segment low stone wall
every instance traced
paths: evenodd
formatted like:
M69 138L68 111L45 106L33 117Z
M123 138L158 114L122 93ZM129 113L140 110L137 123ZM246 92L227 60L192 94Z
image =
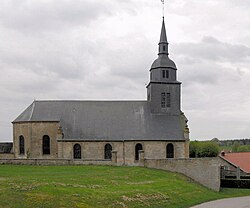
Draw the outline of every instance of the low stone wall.
M181 173L189 177L195 181L215 191L219 191L220 189L220 159L218 158L190 158L188 159L144 159L144 167L160 169L167 170L172 172L176 172Z
M14 159L14 154L12 153L0 153L0 160L3 159Z
M59 159L0 159L0 164L5 164L24 165L112 165L112 161L108 160L77 160Z

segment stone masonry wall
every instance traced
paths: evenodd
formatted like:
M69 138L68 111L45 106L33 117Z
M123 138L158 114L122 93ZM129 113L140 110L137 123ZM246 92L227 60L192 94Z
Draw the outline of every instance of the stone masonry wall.
M104 148L107 143L111 144L113 151L116 151L117 159L117 165L139 165L139 161L135 161L135 147L138 143L142 144L145 155L146 158L150 158L154 159L161 158L166 158L166 147L169 142L163 141L131 141L117 142L107 141L99 142L101 141L91 142L85 142L87 141L81 142L65 141L61 140L58 144L58 159L73 159L73 148L75 144L80 144L82 152L82 159L100 160L104 159ZM186 142L171 142L174 145L174 153L175 151L174 158L187 158L187 153L188 151Z
M167 170L172 172L176 172L181 173L189 177L195 181L215 191L219 191L220 189L220 158L190 158L188 159L144 159L144 166L149 168L153 168Z
M3 159L14 159L14 154L12 153L1 153L0 156L0 160Z
M17 123L13 124L13 141L14 157L17 158L21 159L28 158L39 158L43 159L48 158L46 159L58 158L57 153L57 142L56 140L59 126L59 122L26 122L22 123ZM42 150L42 139L44 135L48 135L50 138L51 155L43 155ZM21 136L21 134L24 138L25 146L25 154L20 156L19 151L19 136Z

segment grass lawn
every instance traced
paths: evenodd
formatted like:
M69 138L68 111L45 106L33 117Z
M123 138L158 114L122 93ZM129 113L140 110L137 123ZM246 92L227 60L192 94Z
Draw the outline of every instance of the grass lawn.
M139 167L120 167L98 166L26 166L0 165L0 208L18 207L23 208L45 208L49 207L53 208L62 207L74 208L81 207L87 208L124 207L154 207L183 208L203 202L215 199L229 197L250 195L250 189L224 189L219 193L211 191L196 183L192 182L187 178L182 175L159 170L148 169Z

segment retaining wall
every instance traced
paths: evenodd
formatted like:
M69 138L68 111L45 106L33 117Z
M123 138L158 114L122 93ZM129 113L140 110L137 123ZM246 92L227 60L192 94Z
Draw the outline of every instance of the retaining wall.
M112 161L110 160L76 160L58 159L0 159L0 164L5 164L24 165L112 165Z
M181 173L189 177L195 181L215 191L219 191L220 189L220 159L218 158L190 158L188 159L144 159L144 167L153 168L171 171L172 172L176 172Z

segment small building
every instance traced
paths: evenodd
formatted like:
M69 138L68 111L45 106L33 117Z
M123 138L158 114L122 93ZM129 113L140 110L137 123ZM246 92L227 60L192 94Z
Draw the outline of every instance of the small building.
M246 174L250 174L250 152L236 152L232 153L223 153L221 154L221 158L225 161L231 165L227 167L234 167L236 168L239 167L242 173L243 171ZM235 168L232 168L230 169L233 170ZM225 169L229 169L231 168L228 168Z
M147 86L147 100L137 101L99 101L77 100L36 100L21 113L13 122L14 158L24 159L28 158L35 159L64 159L85 160L89 159L94 160L110 160L115 152L117 159L117 164L134 165L138 163L140 152L143 151L145 158L159 159L170 158L189 158L189 130L187 124L187 119L181 109L181 82L177 81L177 68L175 64L169 57L168 44L165 27L164 18L163 19L159 44L158 57L153 63L150 69L150 80Z

